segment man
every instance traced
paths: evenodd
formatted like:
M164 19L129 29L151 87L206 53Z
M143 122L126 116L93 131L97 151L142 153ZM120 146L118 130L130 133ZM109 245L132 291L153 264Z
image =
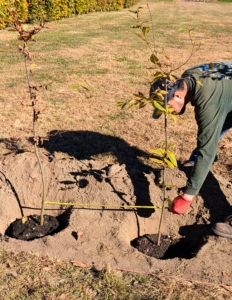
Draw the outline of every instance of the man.
M167 88L168 93L167 98L169 107L172 107L177 114L183 114L188 103L195 107L195 117L198 127L197 144L197 148L194 159L192 162L193 167L185 188L183 194L177 197L173 200L170 212L178 214L184 214L191 205L194 195L197 195L215 159L217 151L217 147L220 136L232 127L232 62L219 62L199 65L185 71L179 80L173 83L170 83ZM232 238L232 222L225 219L225 223L217 223L214 228L214 232L219 235ZM151 88L151 93L158 88L164 89L163 80L158 81Z

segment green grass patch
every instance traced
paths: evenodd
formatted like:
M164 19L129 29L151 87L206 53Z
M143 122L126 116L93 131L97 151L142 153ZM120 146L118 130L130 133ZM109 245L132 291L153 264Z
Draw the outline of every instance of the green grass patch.
M223 299L229 299L229 292L216 285L210 286L192 282L184 281L178 278L175 283L173 278L163 275L141 274L105 269L98 270L95 266L84 268L77 267L72 263L64 263L60 261L25 253L14 254L10 252L2 251L0 254L0 287L1 299L8 300L18 299L39 300L44 299L48 300L57 299L67 299L72 300L81 299L90 300L88 299L105 300L109 299L116 300L162 300L167 299L167 291L171 291L171 295L168 299L182 299L186 300L201 299L209 300L215 299L215 295L219 293Z

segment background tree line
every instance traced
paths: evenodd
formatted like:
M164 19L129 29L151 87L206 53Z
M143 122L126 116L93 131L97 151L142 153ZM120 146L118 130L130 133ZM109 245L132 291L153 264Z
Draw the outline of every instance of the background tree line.
M10 20L9 8L14 8L17 14L23 21L28 22L32 22L39 19L42 17L47 21L57 20L63 18L65 18L80 14L87 13L95 11L107 11L120 10L124 8L127 8L139 2L139 0L0 0L0 28L5 28Z

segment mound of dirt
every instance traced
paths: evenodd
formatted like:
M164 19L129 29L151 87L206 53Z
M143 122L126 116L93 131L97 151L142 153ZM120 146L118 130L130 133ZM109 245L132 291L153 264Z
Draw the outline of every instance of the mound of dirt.
M1 248L18 252L21 251L37 253L66 260L81 262L88 264L94 263L98 269L107 266L141 272L161 272L167 274L177 275L189 279L193 279L225 284L232 284L232 267L230 263L232 250L232 240L214 236L211 230L212 224L223 220L231 211L231 186L228 181L213 173L209 174L203 187L186 215L175 215L165 211L162 229L163 234L173 240L184 240L184 248L192 254L188 256L182 256L177 253L165 259L158 259L138 251L131 242L135 239L144 235L155 235L158 230L162 201L162 191L158 184L160 175L158 171L146 166L142 168L123 164L109 164L105 162L94 160L79 160L65 157L58 153L53 156L42 155L42 159L47 182L47 201L56 202L55 204L46 204L45 213L57 217L63 226L56 234L29 241L24 241L12 238L3 238L9 225L18 218L39 213L41 202L41 184L39 167L34 153L26 152L14 156L10 154L0 161L0 203L1 221L0 225L1 241ZM168 183L177 185L173 189L168 191L168 197L174 198L185 184L187 171L175 170L168 170L166 175ZM142 205L158 207L154 208L133 208ZM66 205L73 202L73 206Z
M45 236L54 234L59 226L59 223L56 217L47 215L44 215L43 218L44 219L43 224L40 224L40 216L38 215L31 215L16 220L10 224L5 233L8 236L17 239L25 241L30 241L37 238L41 238Z

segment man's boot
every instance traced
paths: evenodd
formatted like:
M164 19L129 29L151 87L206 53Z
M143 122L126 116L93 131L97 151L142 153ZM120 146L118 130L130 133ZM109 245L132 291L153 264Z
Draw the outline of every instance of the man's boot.
M212 229L215 234L220 236L228 238L232 238L232 214L225 219L224 223L216 223Z

